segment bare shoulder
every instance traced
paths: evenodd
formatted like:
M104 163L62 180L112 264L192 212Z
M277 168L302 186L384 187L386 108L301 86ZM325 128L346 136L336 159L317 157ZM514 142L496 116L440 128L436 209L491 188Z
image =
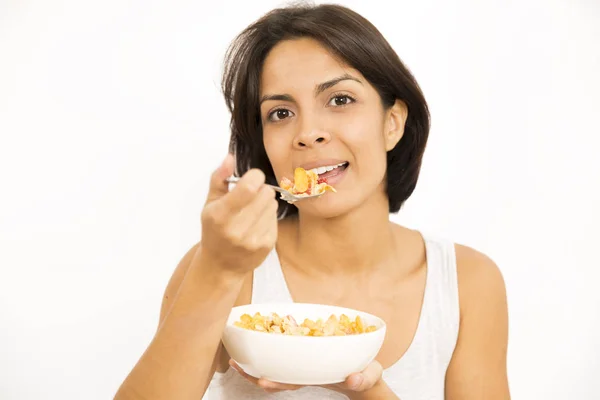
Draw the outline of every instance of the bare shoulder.
M504 279L496 263L484 254L466 246L455 245L456 252L460 311L460 325L457 343L446 375L445 398L449 400L478 400L483 398L493 400L508 400L510 397L507 374L508 314Z
M500 272L498 267L494 261L487 255L477 250L462 244L455 244L455 248L458 268L464 270L463 272L470 274L474 273L477 274L490 274L498 275Z
M506 296L505 282L499 267L490 257L468 246L456 244L455 247L456 254L460 301L462 310L472 302L478 302L487 299L489 300L502 301Z

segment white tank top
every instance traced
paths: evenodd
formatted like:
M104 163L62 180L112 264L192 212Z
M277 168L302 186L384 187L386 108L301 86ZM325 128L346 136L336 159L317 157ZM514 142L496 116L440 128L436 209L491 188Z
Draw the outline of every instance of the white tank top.
M425 292L419 322L412 342L403 356L395 364L384 370L383 378L387 384L401 400L443 400L445 375L457 341L459 325L459 306L455 251L453 243L434 239L423 236L425 241L427 266ZM294 391L286 391L273 394L269 394L247 381L231 368L224 373L215 373L203 400L279 399L284 400L304 399L309 400L347 400L347 396L319 387L307 387ZM254 273L253 282L252 303L287 302L293 301L284 278L277 253L274 249Z

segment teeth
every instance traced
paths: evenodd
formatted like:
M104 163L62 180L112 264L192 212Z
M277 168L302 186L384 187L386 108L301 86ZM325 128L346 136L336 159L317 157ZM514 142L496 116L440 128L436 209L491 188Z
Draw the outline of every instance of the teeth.
M328 166L324 166L316 168L310 170L320 175L321 174L331 171L339 167L344 165L346 163L340 163L340 164Z

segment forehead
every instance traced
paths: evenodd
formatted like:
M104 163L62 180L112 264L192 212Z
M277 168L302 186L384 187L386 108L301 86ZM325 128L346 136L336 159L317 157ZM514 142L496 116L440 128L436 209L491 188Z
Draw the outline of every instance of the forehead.
M318 84L332 78L349 73L359 78L364 79L360 73L336 57L327 49L316 40L305 38L286 40L277 43L266 57L261 73L261 83L260 88L261 94L286 91L290 88L302 89L307 88L311 90Z

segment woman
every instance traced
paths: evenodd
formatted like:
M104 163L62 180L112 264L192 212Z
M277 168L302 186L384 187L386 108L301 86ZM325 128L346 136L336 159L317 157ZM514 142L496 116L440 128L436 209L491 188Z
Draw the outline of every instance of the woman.
M227 56L223 82L225 97L231 112L231 153L213 174L208 198L202 213L202 241L184 256L166 288L159 327L153 340L118 392L116 399L200 399L210 385L207 399L258 399L276 391L275 399L447 399L452 400L509 399L506 371L507 313L504 283L499 270L489 258L468 247L448 243L395 224L389 221L389 213L396 213L415 188L429 129L429 116L426 102L415 80L380 33L366 20L347 8L331 5L282 8L273 11L246 29L233 44ZM219 339L231 307L272 300L322 303L360 309L384 318L389 331L375 362L343 383L326 387L296 387L248 377L228 356ZM317 170L338 192L290 205L275 199L275 193L263 183L277 184L283 177L291 178L296 167ZM224 180L236 171L243 178L230 192Z

